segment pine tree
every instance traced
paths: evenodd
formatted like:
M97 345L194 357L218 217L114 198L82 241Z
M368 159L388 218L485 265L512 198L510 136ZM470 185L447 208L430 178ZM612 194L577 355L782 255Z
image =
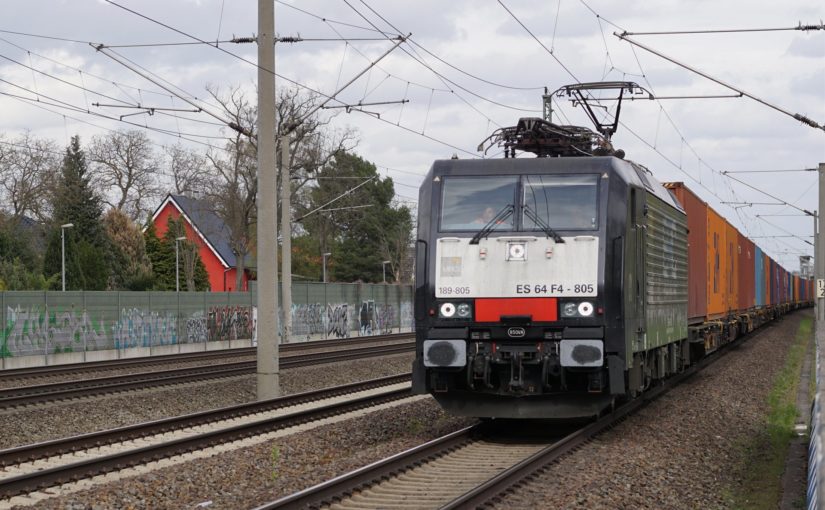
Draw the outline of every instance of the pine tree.
M199 253L199 246L193 241L189 239L179 242L178 248L179 252L178 258L180 285L181 290L198 291L210 290L208 274ZM178 237L188 237L183 218L169 218L167 231L162 242L170 244L174 255L175 241Z
M66 288L74 290L103 290L107 287L112 260L109 243L101 224L102 207L100 198L92 189L84 152L81 148L78 136L73 136L64 158L61 176L52 200L54 222L52 226L44 259L44 275L48 277L61 274L61 225L70 223L75 226L66 229Z
M153 222L149 220L148 227L144 233L146 252L151 264L153 276L153 290L175 290L175 284L174 247L158 238L156 228Z
M306 250L300 252L293 259L293 271L298 265L305 272L309 272L308 266L318 264L324 252L334 253L327 263L328 281L357 282L382 282L382 261L390 259L391 265L387 274L387 281L393 281L391 271L393 267L398 267L408 243L412 224L409 208L393 205L394 187L392 178L380 178L375 165L356 155L343 152L337 154L334 161L319 173L319 183L305 194L305 204L299 205L298 215L311 211L337 197L335 209L327 213L315 213L300 223L307 234L294 242L296 246L308 247L317 245L311 240L318 239L317 251L314 255ZM373 180L355 190L352 179L335 179L335 177L356 177Z
M154 277L153 289L163 291L174 291L176 287L175 256L175 238L184 236L183 220L170 218L167 230L162 239L158 238L155 226L150 220L149 225L144 234L146 253L151 263ZM179 241L179 274L181 291L209 291L210 289L208 273L198 252L198 246L192 241ZM193 260L193 288L189 287L186 276L187 272L187 260Z
M140 227L120 210L112 208L104 216L103 221L106 234L112 247L113 263L109 284L109 290L127 290L140 291L149 289L152 285L152 274L151 265L146 254L145 243Z

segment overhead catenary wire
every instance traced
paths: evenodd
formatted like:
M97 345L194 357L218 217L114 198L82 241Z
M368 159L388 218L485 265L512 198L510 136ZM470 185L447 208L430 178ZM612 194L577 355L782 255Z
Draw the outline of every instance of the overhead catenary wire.
M626 35L631 35L635 36L644 35L680 35L703 34L736 33L788 31L802 31L825 30L825 23L803 25L800 21L797 26L791 27L756 28L734 29L715 29L693 30L657 31L641 32L625 32Z
M279 78L318 95L327 98L331 97L330 96L314 88L282 75L260 66L256 63L216 45L208 44L210 46L228 55L253 66L257 69L262 69L266 72L273 74ZM205 42L197 37L159 21L118 4L111 0L104 0L108 3L140 17L146 20L157 24L184 36L198 41ZM423 134L417 132L404 126L398 125L397 127L467 154L473 157L478 157L476 154L439 139ZM376 120L395 126L396 124L379 117ZM337 99L333 99L344 105L345 103ZM183 100L178 94L173 94Z
M723 174L703 161L696 151L681 132L666 109L660 104L661 111L663 111L671 125L680 137L682 143L680 149L686 144L697 158L700 171L698 180L683 170L682 157L681 151L679 164L677 165L669 158L665 157L662 153L645 141L637 134L633 132L634 136L653 149L682 172L722 202L722 199L720 196L709 188L702 182L701 173L701 166L703 162L711 171L711 178L718 173L721 177ZM585 0L580 0L580 3L584 6L599 19L621 31L626 32L624 28L605 18L589 6ZM638 56L633 45L631 47L642 77L652 92L653 88L644 71ZM748 227L747 223L742 215L740 208L734 207L733 210L740 220L747 231ZM731 195L735 197L736 193L730 184L729 179L724 181ZM629 129L624 123L620 123L625 129Z
M500 0L496 0L514 20L555 60L577 83L582 83L569 68L556 56L554 51L550 50L515 14Z
M505 104L488 98L470 90L463 86L451 80L437 71L431 66L412 48L414 55L404 48L401 49L414 60L438 77L446 87L450 88L450 86L456 87L469 94L477 98L495 105L514 110L530 112L534 113L540 111L533 109L526 109ZM491 120L496 126L502 127L457 93L451 89L452 93L470 107L486 119ZM378 30L380 30L377 26L362 13L355 8L348 0L341 0L362 18ZM394 30L399 31L399 29L374 10L371 6L362 0L360 0L366 7ZM381 31L387 36L387 32Z
M160 87L196 108L200 108L203 112L225 124L227 126L247 136L251 136L251 133L245 128L236 124L235 122L228 120L206 108L185 97L180 96L158 81L148 76L147 74L128 63L115 52L108 49L102 45L93 46L99 52L113 60L138 75Z
M613 32L615 36L631 44L671 62L687 70L699 75L724 87L744 95L762 104L811 127L825 131L825 127L805 116L797 113L792 113L785 109L734 86L729 84L702 71L687 65L677 60L658 51L631 39L624 33Z
M718 194L703 184L701 179L696 179L685 171L681 163L677 164L672 160L666 156L654 146L645 140L640 135L629 129L624 123L620 123L624 128L629 130L633 135L652 149L678 169L697 183L721 201L723 200ZM508 12L545 50L549 54L558 62L562 65L562 66L574 79L578 80L572 72L570 72L568 68L561 63L559 58L540 41L512 12L499 0L499 2ZM603 20L621 30L622 28L606 19L602 17L591 8L582 0L582 3L596 15L598 19ZM688 146L696 155L701 165L702 160L701 160L693 147L688 144ZM666 111L664 111L672 125L676 128L675 124ZM679 133L683 143L685 143L685 137ZM636 56L637 61L641 71L641 64ZM734 209L737 215L741 215L738 210ZM710 167L714 173L720 173ZM644 73L642 70L642 75L644 78Z
M146 127L139 124L110 117L94 112L88 112L81 108L73 110L97 117L120 122L132 126L157 132L196 144L205 146L215 150L228 151L223 147L217 147L209 143L199 140L192 139L179 133L152 127ZM5 95L23 103L62 117L68 119L100 129L111 132L116 132L116 130L69 115L51 110L43 105L43 102L32 101L32 99L14 95L8 93L0 92L0 95ZM49 105L52 106L63 107L59 105Z
M315 213L322 210L327 206L347 196L356 190L370 182L376 179L378 176L376 175L368 179L354 187L346 191L342 194L336 197L322 205L293 220L293 221L298 222Z
M464 75L481 82L498 87L513 90L542 90L544 86L535 86L525 87L506 84L495 82L489 79L481 77L469 72L446 60L437 54L417 42L414 37L408 37L408 43L415 46L443 64ZM378 33L386 33L376 28L367 27L346 23L321 16L304 9L295 6L291 4L276 0L276 3L297 11L324 22L366 30Z
M766 169L762 170L752 170L730 171L722 171L721 173L724 175L730 174L753 173L780 173L803 172L815 172L819 169L815 168L804 168L802 169L791 169L769 170Z

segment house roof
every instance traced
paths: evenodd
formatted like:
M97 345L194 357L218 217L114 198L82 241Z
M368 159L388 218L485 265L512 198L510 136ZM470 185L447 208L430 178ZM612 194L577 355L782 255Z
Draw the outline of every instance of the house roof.
M231 247L230 241L231 237L229 228L220 217L216 214L211 206L207 201L186 196L169 194L152 216L152 222L168 203L172 204L190 224L195 231L226 268L237 267L237 258Z

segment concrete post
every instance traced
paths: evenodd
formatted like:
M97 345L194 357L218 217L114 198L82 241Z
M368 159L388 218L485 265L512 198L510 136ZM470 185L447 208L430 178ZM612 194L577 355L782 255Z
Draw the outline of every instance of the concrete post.
M819 233L818 226L815 233L815 281L816 303L816 318L817 322L825 322L825 298L819 298L819 280L825 280L825 260L822 260L825 253L822 245L825 240ZM820 163L818 169L819 188L818 209L817 214L821 214L825 209L825 163Z
M291 317L292 295L291 260L291 205L290 157L290 134L282 134L280 141L281 159L280 164L281 186L281 214L282 260L282 307L283 311L282 338L282 344L291 343L292 324Z
M257 217L258 301L257 389L258 401L273 398L280 395L279 379L278 340L279 327L278 323L277 226L277 192L275 166L275 97L274 2L270 0L258 0L258 176Z

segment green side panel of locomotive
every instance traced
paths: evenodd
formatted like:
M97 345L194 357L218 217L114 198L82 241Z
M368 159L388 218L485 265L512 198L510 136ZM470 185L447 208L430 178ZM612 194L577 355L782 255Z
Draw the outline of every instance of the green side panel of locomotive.
M686 215L643 188L631 187L628 196L623 268L624 288L624 310L626 368L631 368L633 361L633 353L645 351L687 338L687 236Z
M635 351L647 350L687 338L688 276L686 215L663 202L660 198L648 193L646 197L647 212L644 233L645 311L645 333Z

